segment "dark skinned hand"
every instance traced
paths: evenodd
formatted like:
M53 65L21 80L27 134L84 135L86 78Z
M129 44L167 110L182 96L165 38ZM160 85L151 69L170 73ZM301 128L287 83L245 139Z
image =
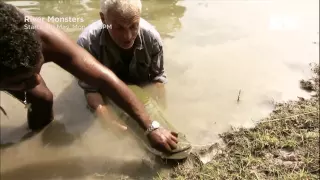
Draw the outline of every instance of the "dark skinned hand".
M166 129L160 127L160 128L153 131L148 134L148 137L152 147L162 152L169 153L173 150L177 148L178 139L177 141L178 134L176 132L172 132Z

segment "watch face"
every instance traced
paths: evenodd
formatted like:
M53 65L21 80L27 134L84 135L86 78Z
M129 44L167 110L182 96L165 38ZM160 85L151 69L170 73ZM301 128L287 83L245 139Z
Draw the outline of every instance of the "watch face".
M156 121L154 121L153 120L152 125L154 128L159 128L160 124Z

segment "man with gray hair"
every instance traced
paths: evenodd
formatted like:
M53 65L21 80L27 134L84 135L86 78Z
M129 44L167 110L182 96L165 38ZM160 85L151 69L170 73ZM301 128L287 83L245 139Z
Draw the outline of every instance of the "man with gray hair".
M163 92L163 86L167 80L163 64L163 48L160 35L155 28L141 17L141 9L142 5L140 0L101 0L101 6L100 19L86 27L79 37L77 43L91 54L104 65L114 72L121 80L128 84L133 84L141 86L149 85L158 88L158 92ZM80 87L84 89L85 95L89 107L99 117L106 119L110 117L108 113L107 102L105 99L105 95L101 94L100 90L79 80ZM156 129L151 132L152 136L164 137L169 134L175 134L175 132L171 132L165 129ZM164 143L166 150L176 149L176 142L170 140L169 143Z

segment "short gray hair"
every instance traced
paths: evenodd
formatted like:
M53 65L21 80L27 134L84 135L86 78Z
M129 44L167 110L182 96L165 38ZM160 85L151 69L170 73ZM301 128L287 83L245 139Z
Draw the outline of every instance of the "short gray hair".
M131 8L129 7L134 7L138 8L139 12L141 12L142 6L141 0L100 0L100 9L101 11L104 15L106 17L108 10L111 9L115 10L116 12L127 13Z

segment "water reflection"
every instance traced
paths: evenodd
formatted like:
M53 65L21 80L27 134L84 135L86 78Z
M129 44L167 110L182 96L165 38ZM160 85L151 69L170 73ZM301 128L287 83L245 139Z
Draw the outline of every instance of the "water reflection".
M30 11L32 15L37 16L43 17L50 16L58 16L65 15L72 16L70 15L77 16L87 14L87 12L96 8L88 6L88 0L61 0L45 1L41 0L39 1L4 1L6 2L16 6L22 9Z
M186 10L186 7L183 6L178 4L180 0L144 0L143 2L142 17L144 18L156 27L159 32L163 38L173 37L172 33L180 29L181 27L181 23L180 18L182 18L183 17Z
M34 15L39 15L36 13L40 11L40 3L37 1L5 1L7 0L3 1L9 4L11 4L17 7L22 8L25 10L29 11L30 13Z

